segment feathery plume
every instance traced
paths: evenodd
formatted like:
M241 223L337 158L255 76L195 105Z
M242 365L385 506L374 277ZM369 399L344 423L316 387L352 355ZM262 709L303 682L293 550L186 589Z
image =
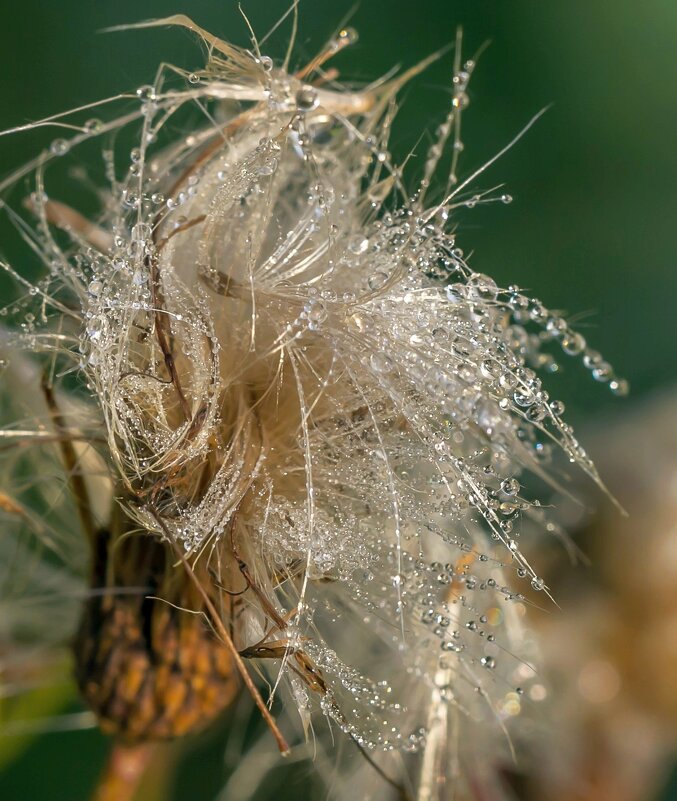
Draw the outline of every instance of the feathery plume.
M304 738L316 736L322 752L335 727L364 752L364 777L377 797L433 798L475 796L499 784L493 768L501 763L535 677L536 649L521 627L526 590L548 591L520 545L520 518L546 525L544 510L523 488L526 474L547 478L556 447L597 482L594 467L538 375L555 369L550 343L583 360L595 378L622 395L628 386L564 319L514 286L503 288L468 264L454 232L455 208L511 198L473 195L457 176L461 120L474 61L463 62L457 42L449 113L439 128L415 188L387 150L397 93L426 63L355 92L343 87L324 63L356 38L353 29L343 29L311 63L295 72L258 51L235 48L178 14L148 25L179 25L194 31L210 51L206 68L191 74L163 66L154 82L101 108L123 107L104 120L85 118L91 107L44 120L68 132L2 184L5 211L46 271L35 283L4 263L26 294L10 309L21 324L8 335L10 370L24 366L31 376L29 423L18 418L2 431L7 466L29 453L38 476L45 456L64 467L69 494L53 476L37 485L59 499L39 505L20 497L16 470L1 507L35 542L52 547L51 531L66 531L78 565L90 560L89 591L74 642L76 675L83 697L103 728L128 747L189 733L205 725L229 704L243 681L259 705L284 753L300 736L268 710L275 696L297 711ZM96 181L99 210L93 218L49 196L48 178L90 141L102 142L105 181ZM261 698L248 665L270 677L268 703ZM28 175L32 185L27 211L18 211ZM450 155L450 173L440 182L440 162Z

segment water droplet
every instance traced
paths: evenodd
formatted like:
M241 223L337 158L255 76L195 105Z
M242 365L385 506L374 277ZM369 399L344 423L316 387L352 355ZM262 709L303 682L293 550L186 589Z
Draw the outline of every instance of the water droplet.
M498 292L497 284L493 279L486 275L479 273L474 273L468 280L469 296L476 299L483 300L491 300L495 299Z
M584 337L578 333L570 332L562 336L561 345L563 351L569 355L578 355L584 350L586 343Z
M550 403L550 409L553 415L560 416L564 413L565 409L565 404L560 400L555 400Z
M123 199L124 205L128 207L134 209L139 207L140 201L139 197L133 193L125 193Z
M612 370L611 365L606 362L602 362L595 367L592 371L592 376L595 380L600 382L604 382L609 380L613 374Z
M375 290L381 289L387 283L389 276L387 272L381 271L375 271L368 279L368 285L370 289Z
M352 27L346 27L340 31L337 37L338 43L342 46L346 46L354 44L358 41L359 35L356 29Z
M302 112L306 112L315 109L319 104L319 99L318 92L312 87L308 86L304 86L297 91L295 97L295 101L297 109Z
M138 223L132 227L131 232L131 237L133 241L145 241L149 239L151 235L152 230L150 225L146 223Z
M369 240L360 234L358 234L350 238L347 245L349 251L357 255L364 253L369 248Z
M620 397L623 397L628 395L630 389L629 382L624 379L614 379L610 381L609 386L613 394L614 394Z
M394 362L388 355L382 352L378 352L371 355L370 360L371 367L378 373L386 373L391 372L394 367Z
M535 401L535 395L531 390L525 387L520 387L513 393L513 399L516 405L524 408L532 405Z
M526 418L532 422L540 422L546 418L547 414L547 408L542 404L538 403L529 407L529 408L526 412Z
M49 147L51 154L57 156L61 156L65 154L69 151L70 147L70 143L66 139L62 138L58 138L53 140Z
M583 362L584 366L588 369L592 369L598 365L603 362L603 358L599 352L589 349L584 353L583 358Z
M83 126L85 132L94 134L102 130L103 124L101 120L97 118L93 118L86 121Z
M515 478L511 478L504 479L501 483L501 490L507 495L511 496L516 495L519 491L521 487L520 482Z
M136 93L139 98L142 102L146 102L151 101L156 99L155 88L151 85L145 85L137 88Z
M459 109L465 109L469 104L469 98L468 94L464 91L460 91L455 93L452 102L452 107Z
M316 325L324 321L327 317L327 311L325 305L320 301L314 301L306 308L306 316L310 323L312 323Z

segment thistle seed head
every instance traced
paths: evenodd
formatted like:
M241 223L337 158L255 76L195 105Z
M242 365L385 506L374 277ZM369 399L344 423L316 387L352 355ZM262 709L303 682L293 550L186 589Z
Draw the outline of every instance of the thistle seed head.
M520 546L520 520L529 519L545 530L548 517L526 490L529 474L546 477L557 448L597 482L593 465L563 417L563 403L550 398L540 376L557 368L552 349L581 358L595 378L621 394L627 387L564 319L515 286L503 287L468 263L454 230L456 208L509 198L472 194L456 174L462 116L474 62L455 59L450 106L415 187L387 150L397 92L420 68L353 93L327 78L320 65L355 36L344 30L319 57L295 74L266 56L226 44L181 15L165 21L191 28L209 44L210 60L200 73L165 69L106 120L75 121L75 135L56 139L28 170L35 183L30 205L38 223L26 236L47 267L47 276L28 288L17 346L48 357L53 382L74 370L91 420L86 430L106 468L112 500L126 520L114 563L112 586L149 578L146 559L162 561L151 594L221 619L240 655L266 665L299 714L306 733L317 710L365 749L418 753L419 799L430 798L452 748L468 767L524 709L535 674L535 648L520 626L527 592L548 590ZM154 601L113 599L90 602L78 641L79 681L88 702L109 722L112 703L138 738L156 714L130 707L139 676L131 664L115 688L98 661L117 649L154 665L149 687L158 689L169 659L189 683L208 675L200 703L212 692L226 703L234 683L215 637L205 646L210 669L198 665L207 633ZM101 209L93 222L48 195L47 174L88 140L102 141L106 184L100 186ZM439 163L449 150L452 172L439 181ZM173 594L172 569L182 574L179 598ZM195 592L195 580L213 601L209 609ZM447 189L431 198L435 181Z

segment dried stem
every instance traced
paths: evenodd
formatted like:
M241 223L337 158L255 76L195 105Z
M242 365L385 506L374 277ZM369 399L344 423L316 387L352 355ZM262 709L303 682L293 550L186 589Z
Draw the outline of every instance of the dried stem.
M246 687L268 726L275 740L281 754L285 756L289 754L290 748L254 683L241 656L211 599L186 558L174 541L171 534L158 514L154 512L154 517L171 543L178 558L203 600L212 625L230 651L238 671L241 676Z
M80 471L77 454L68 435L68 428L57 403L53 388L45 375L42 382L42 390L55 427L59 435L59 444L68 479L75 501L82 528L90 544L94 543L95 538L96 526L91 510L91 505L85 481Z
M106 765L90 801L133 801L155 749L154 745L146 744L130 747L118 743L114 744Z

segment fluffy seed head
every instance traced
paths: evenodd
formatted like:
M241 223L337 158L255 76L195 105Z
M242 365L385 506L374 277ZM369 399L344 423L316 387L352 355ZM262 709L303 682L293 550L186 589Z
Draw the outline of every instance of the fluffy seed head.
M49 354L55 379L77 368L98 447L115 501L127 517L125 537L154 535L199 568L242 656L266 663L297 709L307 733L317 709L365 749L421 754L410 763L420 799L431 799L453 748L472 774L477 750L523 711L525 689L535 682L534 650L520 628L526 593L546 589L519 544L522 517L545 529L544 510L522 489L528 474L545 477L555 447L596 479L593 466L538 376L557 367L549 345L582 357L596 379L623 393L625 385L564 319L514 286L504 288L469 265L453 232L455 208L511 198L470 195L456 176L460 122L474 65L456 55L451 106L414 188L387 151L397 90L419 69L352 93L330 79L321 64L355 37L345 29L316 60L295 74L263 55L232 47L179 16L166 21L195 30L210 47L210 61L202 72L163 71L107 121L75 119L76 134L56 140L32 165L34 230L11 213L49 273L27 292L20 348ZM102 140L106 179L96 222L48 197L45 178L55 162L76 157L77 144ZM451 175L439 182L438 166L447 149L452 153ZM435 179L445 190L431 198Z

